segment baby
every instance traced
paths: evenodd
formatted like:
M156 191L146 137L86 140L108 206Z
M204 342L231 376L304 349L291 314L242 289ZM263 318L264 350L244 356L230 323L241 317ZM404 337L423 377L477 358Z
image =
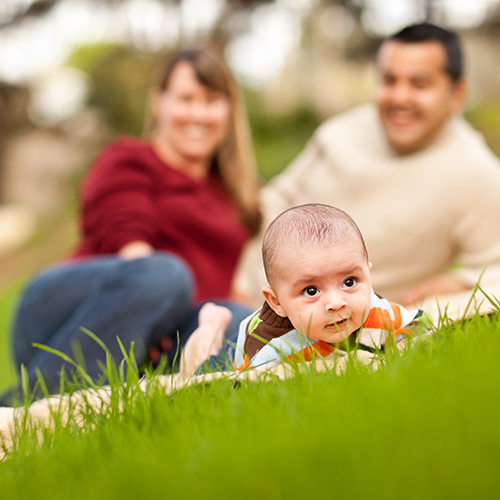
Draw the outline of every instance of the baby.
M353 220L343 211L327 205L309 204L288 209L273 221L264 235L262 252L268 286L263 287L264 303L261 309L242 322L236 339L236 349L226 346L221 350L234 361L234 368L241 370L246 368L269 367L286 360L309 360L330 355L338 348L356 348L375 352L383 350L387 342L392 339L396 343L432 328L432 320L420 310L409 311L378 296L373 292L370 271L371 267L362 235ZM194 372L198 365L211 355L215 355L222 345L224 331L230 319L229 310L208 303L200 312L199 327L190 338L185 348L181 371L186 376Z

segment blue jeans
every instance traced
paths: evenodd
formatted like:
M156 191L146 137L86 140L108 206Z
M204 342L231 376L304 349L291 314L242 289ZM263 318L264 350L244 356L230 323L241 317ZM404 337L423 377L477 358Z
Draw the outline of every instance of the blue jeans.
M71 375L75 368L57 356L34 347L33 343L43 344L60 351L74 358L73 345L78 345L83 357L87 372L95 381L102 376L101 363L106 365L106 355L99 345L81 330L82 326L96 334L107 345L117 365L123 358L117 339L118 335L128 352L131 342L135 342L135 356L139 363L146 359L148 347L158 343L162 337L169 336L180 341L173 351L183 346L197 325L197 314L202 304L192 304L194 284L191 271L182 259L170 253L157 251L150 257L127 261L111 255L76 260L55 266L39 275L29 284L20 301L14 325L13 336L14 353L17 366L24 364L27 369L30 388L37 382L35 367L40 370L50 392L57 392L59 385L59 375L62 365ZM228 329L228 334L235 333L238 323L250 313L246 307L226 300L213 300L230 308L233 313L233 320ZM0 404L5 402L5 398L0 398Z

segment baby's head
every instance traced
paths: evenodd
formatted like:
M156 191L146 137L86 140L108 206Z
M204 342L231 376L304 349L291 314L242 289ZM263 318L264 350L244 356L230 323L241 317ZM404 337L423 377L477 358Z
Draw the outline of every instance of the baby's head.
M354 221L344 212L334 207L318 204L309 204L292 208L284 212L271 223L264 236L262 252L265 270L269 285L263 288L264 297L270 306L279 316L288 317L295 328L309 338L334 343L340 342L361 327L369 311L371 298L371 268L362 236Z

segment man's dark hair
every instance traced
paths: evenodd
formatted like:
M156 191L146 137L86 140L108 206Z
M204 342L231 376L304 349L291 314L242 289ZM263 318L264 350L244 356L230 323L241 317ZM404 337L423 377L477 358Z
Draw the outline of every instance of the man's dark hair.
M435 41L439 43L444 47L446 54L446 61L443 69L450 77L454 84L463 77L463 62L462 53L459 40L455 33L430 23L421 23L406 27L397 33L389 37L386 41L392 40L407 44Z

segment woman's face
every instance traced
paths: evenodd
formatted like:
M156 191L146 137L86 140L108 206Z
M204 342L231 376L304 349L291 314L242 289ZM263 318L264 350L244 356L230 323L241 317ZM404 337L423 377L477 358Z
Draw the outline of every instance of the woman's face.
M230 121L230 103L228 97L221 93L202 85L197 79L193 68L188 62L182 61L174 67L165 90L157 94L153 101L154 112L157 120L157 138L176 156L181 160L191 162L210 161L216 150L227 137Z

